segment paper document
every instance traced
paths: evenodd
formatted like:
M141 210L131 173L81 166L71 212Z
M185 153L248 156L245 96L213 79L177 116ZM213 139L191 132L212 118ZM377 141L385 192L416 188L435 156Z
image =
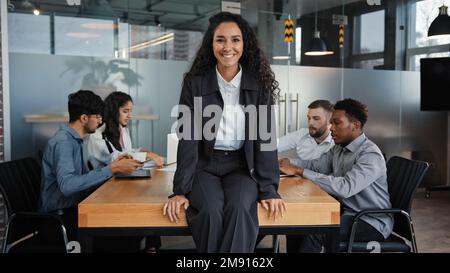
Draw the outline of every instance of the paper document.
M172 166L168 166L163 168L159 168L155 170L161 171L170 172L175 172L176 170L176 165Z
M150 161L149 161L145 163L144 164L142 168L143 169L152 169L156 167L156 165L154 161L152 160Z

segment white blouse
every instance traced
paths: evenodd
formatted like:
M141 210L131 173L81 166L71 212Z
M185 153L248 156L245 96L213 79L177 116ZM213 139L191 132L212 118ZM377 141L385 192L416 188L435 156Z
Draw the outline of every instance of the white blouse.
M245 116L243 106L239 104L242 70L240 65L240 70L234 78L228 83L220 74L216 66L216 71L218 83L221 95L224 102L224 106L215 142L214 149L231 151L240 149L243 145L245 137Z
M122 140L123 142L122 151L118 151L111 142L109 142L111 149L112 147L113 152L111 155L106 144L105 140L102 135L105 129L105 124L96 130L96 132L87 136L84 142L84 157L86 165L88 160L91 163L94 169L100 168L109 164L119 156L123 154L129 154L135 152L139 152L141 148L132 148L131 138L129 132L129 128L121 126L122 134Z

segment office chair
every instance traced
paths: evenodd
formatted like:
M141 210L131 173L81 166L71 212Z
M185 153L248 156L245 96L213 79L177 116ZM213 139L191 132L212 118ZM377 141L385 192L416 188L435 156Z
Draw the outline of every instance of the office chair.
M3 252L67 252L66 246L68 241L65 227L62 222L57 216L50 214L38 212L38 203L40 194L41 172L38 162L32 158L21 159L0 163L0 192L2 195L5 203L7 220L5 237L3 247Z
M442 179L438 173L437 163L436 162L436 158L432 151L426 150L419 150L415 151L412 151L411 156L412 159L417 160L425 161L429 163L429 168L420 186L418 187L425 187L425 195L426 199L431 199L431 192L440 191L450 191L450 186L446 185L436 185L435 182L437 181L441 181Z
M373 249L368 249L368 242L355 242L355 235L358 222L363 215L372 215L376 214L389 213L394 215L394 225L393 232L384 242L379 242L380 252L411 252L418 253L412 220L410 213L412 203L414 195L418 187L426 173L429 166L427 162L412 160L394 156L387 163L387 177L388 187L392 209L381 209L365 210L360 212L355 216L350 234L349 241L340 244L341 251L346 249L349 252L368 252Z

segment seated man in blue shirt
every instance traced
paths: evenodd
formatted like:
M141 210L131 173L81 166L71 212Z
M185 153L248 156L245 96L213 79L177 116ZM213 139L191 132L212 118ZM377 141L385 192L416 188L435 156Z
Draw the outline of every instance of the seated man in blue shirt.
M288 174L302 176L316 184L339 200L341 204L341 216L340 231L341 241L347 241L349 236L353 218L359 212L366 209L386 209L391 208L387 182L386 166L384 158L379 148L365 136L362 129L368 118L368 111L365 105L353 99L345 99L335 104L335 110L331 118L331 134L336 145L318 159L307 161L299 161L298 166L291 164L288 159L280 159L280 170ZM380 214L371 216L362 217L357 229L355 240L364 242L375 241L382 241L388 237L392 231L393 225L392 215ZM312 235L307 237L297 236L287 236L287 240L297 240L300 252L320 252L325 243L324 237L319 235Z
M49 140L42 159L42 179L41 186L40 207L41 211L52 213L60 215L67 229L69 240L76 240L77 222L77 205L84 199L94 190L103 183L117 173L129 174L143 165L137 161L124 157L117 159L110 164L100 169L89 171L84 164L82 146L83 148L83 138L88 134L94 133L102 120L103 102L100 97L96 95L91 91L81 90L77 92L69 95L68 107L69 113L69 125L63 125L57 133Z

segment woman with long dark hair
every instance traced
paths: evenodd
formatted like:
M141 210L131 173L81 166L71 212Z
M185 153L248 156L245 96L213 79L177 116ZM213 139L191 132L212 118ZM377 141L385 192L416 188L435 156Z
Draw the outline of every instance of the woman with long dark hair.
M173 183L173 194L165 205L163 211L171 221L180 221L180 207L185 207L188 222L191 228L198 252L254 252L258 231L257 200L275 218L287 208L277 192L279 180L279 175L276 146L276 132L271 126L273 122L271 108L278 94L278 83L259 45L254 31L240 15L223 12L209 18L210 24L204 36L202 44L189 71L185 74L178 109L186 108L190 109L191 126L182 123L186 113L180 110L180 114L178 131L180 140L178 145L177 168ZM196 110L204 112L205 108L216 105L221 110L210 119L205 117L196 120ZM200 130L204 133L199 140L194 132L186 132L190 126L191 130L197 127L207 128L215 117L217 122L211 127L213 137L206 136L207 130ZM260 133L261 120L267 123L263 126L269 130L270 139L263 139ZM253 117L243 109L248 106L254 106L266 110L253 112ZM263 147L272 140L275 144L271 150ZM199 104L194 100L200 100L201 109L197 109ZM256 137L250 137L256 133Z
M137 152L146 152L147 159L152 159L157 166L162 166L164 162L162 157L143 148L133 148L129 131L127 126L131 118L133 107L133 102L131 96L123 92L117 91L108 95L104 101L105 104L103 116L103 125L97 129L96 133L90 136L86 142L87 148L87 159L94 169L108 164L120 155L125 154L131 154Z

